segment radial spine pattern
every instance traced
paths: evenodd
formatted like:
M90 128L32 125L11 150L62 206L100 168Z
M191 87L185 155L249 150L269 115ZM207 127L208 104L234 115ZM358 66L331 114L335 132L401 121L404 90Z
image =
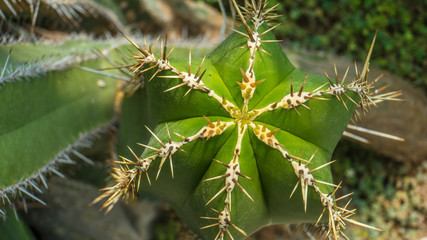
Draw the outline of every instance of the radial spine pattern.
M160 163L157 170L156 181L165 162L169 162L172 179L174 177L173 162L173 155L180 151L185 152L184 146L199 139L203 139L208 142L210 138L223 134L227 129L237 128L237 136L232 157L228 159L213 159L213 164L222 165L223 172L219 175L203 179L203 182L219 181L223 183L205 203L208 208L216 199L224 199L221 209L211 208L211 216L200 216L207 224L200 229L219 228L215 239L234 238L230 230L235 229L243 235L248 236L239 226L233 223L233 192L240 191L251 201L255 201L250 190L244 189L242 181L250 184L253 177L242 170L240 159L244 136L250 132L261 142L275 151L279 152L285 161L291 166L298 181L289 197L293 196L299 186L305 211L307 211L307 197L310 187L318 196L323 210L316 224L320 222L325 212L329 218L324 234L332 239L347 238L343 232L347 222L378 231L381 230L349 219L356 211L347 209L350 201L340 207L336 203L352 194L335 199L335 193L341 186L318 179L312 174L334 163L331 161L316 167L312 167L312 161L318 150L310 153L311 157L307 159L289 152L284 144L274 136L280 129L261 124L256 120L267 112L278 111L294 111L303 118L303 114L297 109L301 107L311 110L308 103L312 101L331 101L330 96L334 96L348 109L345 101L346 98L366 112L373 105L385 100L394 100L401 94L397 92L378 94L383 89L375 90L373 85L378 79L368 82L369 60L372 50L372 45L365 64L361 72L357 72L353 81L346 83L347 71L339 82L337 72L333 82L325 72L328 82L310 91L306 91L305 86L310 76L308 73L299 89L294 89L291 76L290 93L282 98L263 107L251 109L250 105L258 86L270 79L258 79L254 66L257 58L264 55L268 56L276 53L267 51L262 47L277 40L262 40L263 36L273 30L277 25L260 32L261 26L278 17L274 14L276 6L268 8L266 1L247 1L245 7L240 7L233 1L234 6L241 19L246 32L235 30L234 31L247 38L246 45L239 46L248 50L250 54L246 68L240 67L241 79L234 80L240 88L242 103L240 107L232 100L218 94L204 83L204 78L208 73L204 68L205 57L197 69L191 69L191 50L188 59L188 70L184 72L173 66L168 59L172 51L167 53L167 40L162 42L160 57L154 55L155 45L142 48L129 40L138 50L128 70L134 73L133 86L141 86L141 75L149 71L154 71L147 81L170 81L170 79L178 79L180 83L163 91L168 92L185 86L187 90L184 97L192 91L201 91L216 101L229 114L231 121L217 120L215 121L204 116L206 124L193 135L187 136L172 132L182 140L173 142L169 128L166 124L168 139L162 139L147 127L152 136L161 146L155 147L140 143L138 144L154 152L151 156L140 157L129 148L137 162L124 158L117 162L121 166L114 169L113 177L117 185L103 189L106 191L95 202L108 198L103 207L109 210L121 198L130 198L139 187L142 173L146 175L147 181L152 184L147 172L154 161L159 159ZM332 187L332 192L321 191L320 184ZM163 71L171 74L162 75Z

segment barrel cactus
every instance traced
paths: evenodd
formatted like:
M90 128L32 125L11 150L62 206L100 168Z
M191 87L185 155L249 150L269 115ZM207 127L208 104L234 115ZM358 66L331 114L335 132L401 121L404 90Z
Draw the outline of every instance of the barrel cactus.
M343 231L347 222L378 231L382 230L350 219L356 211L348 209L348 203L339 203L351 194L340 197L334 197L341 185L333 183L330 166L332 153L352 116L366 113L372 105L385 100L394 100L400 93L379 93L382 89L376 90L373 84L379 79L368 80L369 61L373 46L373 42L363 69L353 77L347 77L347 72L339 76L337 72L333 78L303 72L295 68L290 62L272 33L269 23L276 18L275 7L267 7L266 1L247 1L243 7L232 1L243 24L205 58L194 58L189 50L188 58L175 58L167 49L167 40L161 41L160 54L154 46L139 46L129 39L136 49L126 66L117 66L134 74L127 87L130 97L124 99L121 113L118 151L121 159L115 162L119 165L112 168L113 185L103 189L103 193L94 202L105 200L103 207L108 212L119 199L132 199L139 189L152 192L168 200L180 216L197 234L205 239L243 239L265 225L284 223L313 223L325 226L323 234L333 239L346 237Z

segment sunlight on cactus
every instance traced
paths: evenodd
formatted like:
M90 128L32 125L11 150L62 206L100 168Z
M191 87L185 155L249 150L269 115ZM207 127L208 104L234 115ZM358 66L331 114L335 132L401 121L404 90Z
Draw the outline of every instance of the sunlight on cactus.
M399 92L380 93L385 88L375 89L374 85L380 78L368 80L369 62L375 37L362 70L349 78L346 71L341 78L335 70L335 79L302 72L292 66L271 31L276 27L266 25L276 18L275 6L267 7L266 1L248 2L241 8L233 1L234 6L243 24L208 56L202 59L192 58L191 49L187 59L173 59L172 51L167 51L167 40L161 41L161 53L156 52L156 45L140 47L128 38L137 50L131 57L129 65L117 67L130 71L133 76L126 88L130 95L140 93L144 102L139 102L140 111L145 111L147 121L138 123L145 127L150 136L142 137L143 142L137 144L144 148L141 155L136 154L137 150L128 147L131 155L136 161L123 156L112 170L113 185L103 189L103 193L93 203L107 199L102 207L107 213L121 199L132 199L139 189L153 192L169 200L183 220L200 236L207 239L242 239L264 226L282 223L316 223L323 230L318 234L334 239L347 238L343 231L348 223L378 231L382 230L350 219L355 213L355 209L348 209L350 200L343 204L337 204L352 194L334 197L341 184L333 183L330 168L332 152L343 133L351 137L350 133L344 131L352 115L359 117L384 100L398 100ZM360 130L398 140L393 136L348 125L349 130ZM165 165L171 170L166 174ZM299 188L302 194L295 194Z

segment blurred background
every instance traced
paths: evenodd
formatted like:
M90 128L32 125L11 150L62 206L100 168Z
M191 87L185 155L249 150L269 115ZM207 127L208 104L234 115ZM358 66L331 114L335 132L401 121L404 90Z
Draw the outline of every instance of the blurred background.
M313 0L278 1L270 0L270 6L280 2L277 13L282 16L277 21L281 25L273 30L292 62L299 68L317 74L323 74L322 69L332 73L334 62L342 75L348 66L357 62L360 69L376 31L377 37L371 61L371 79L383 74L378 86L390 85L389 90L402 90L404 102L385 103L361 120L357 125L406 138L404 142L397 142L370 136L362 135L371 141L368 145L344 139L338 145L333 158L339 160L332 165L337 182L343 180L343 193L354 192L352 204L358 211L357 220L385 229L384 234L350 226L347 235L354 239L427 239L427 78L424 72L427 68L427 0L400 1L386 0L317 1ZM211 49L231 32L230 28L239 24L228 0L60 0L0 0L0 44L8 44L18 41L35 41L58 42L78 36L85 36L104 39L123 39L120 32L137 36L155 36L167 34L173 46L190 42L193 46ZM127 205L121 204L105 217L96 206L88 208L88 204L98 195L98 189L104 186L107 175L105 160L110 158L107 148L107 135L92 150L86 150L86 155L97 161L96 167L78 166L64 169L67 179L51 178L48 193L40 196L49 206L44 207L34 204L28 212L19 211L22 221L0 225L0 232L14 229L18 232L28 232L16 239L128 239L196 239L174 213L168 204L150 195L143 195L140 200ZM308 227L287 225L269 227L255 234L251 239L306 239L312 236L300 229Z

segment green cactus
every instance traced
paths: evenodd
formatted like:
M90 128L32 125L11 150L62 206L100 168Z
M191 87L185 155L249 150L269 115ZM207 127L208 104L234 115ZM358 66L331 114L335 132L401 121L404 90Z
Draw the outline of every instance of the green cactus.
M96 49L110 51L115 48L108 42L88 40L71 40L56 46L42 44L20 43L0 47L0 63L3 67L0 77L0 99L2 103L0 119L0 186L0 196L4 205L13 205L13 199L22 196L28 196L44 204L41 200L32 193L31 189L41 192L38 182L46 186L45 177L50 174L62 175L56 169L60 163L72 163L70 155L78 157L90 163L88 159L76 151L77 147L87 145L92 131L101 131L113 120L113 105L116 88L116 81L112 78L102 76L98 74L82 70L81 67L94 68L101 68L106 66L105 62L92 52Z
M395 99L400 93L377 94L372 81L368 81L369 61L373 43L364 66L349 83L345 82L347 73L342 77L317 76L299 71L292 66L271 32L275 27L268 27L266 23L275 18L274 11L275 7L267 8L265 1L253 2L240 9L233 0L243 24L206 58L193 58L190 51L188 58L172 58L167 50L167 40L163 41L160 54L154 52L154 47L139 47L130 40L138 51L133 54L131 66L126 68L134 74L133 81L144 87L123 103L118 151L121 156L120 166L112 169L113 186L104 188L104 192L95 202L107 199L103 206L108 212L120 198L131 199L139 188L155 193L170 201L183 220L200 236L206 239L239 239L247 236L263 226L280 223L326 223L328 228L322 233L335 239L344 236L345 223L351 223L375 230L381 230L349 219L355 211L346 209L348 205L338 205L338 201L346 197L334 198L335 193L340 186L333 183L329 165L332 152L357 106L366 111L378 102ZM300 185L302 194L293 194Z

